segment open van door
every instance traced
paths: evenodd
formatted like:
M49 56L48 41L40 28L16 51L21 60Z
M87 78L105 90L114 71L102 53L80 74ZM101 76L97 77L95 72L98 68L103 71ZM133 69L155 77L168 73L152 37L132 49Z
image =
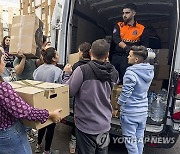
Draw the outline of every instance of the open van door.
M173 47L174 53L172 57L172 65L171 72L174 72L171 74L170 85L170 92L169 99L171 103L169 104L169 108L167 120L167 125L173 126L172 127L175 132L180 133L180 116L178 121L177 118L173 118L179 111L180 113L180 37L179 33L180 29L180 25L179 16L180 16L179 7L180 6L179 1L175 1L177 2L177 16L176 29L174 45Z
M70 29L71 25L69 21L71 21L70 19L73 8L72 9L75 0L56 0L55 8L54 9L52 19L51 36L51 40L52 46L56 48L59 53L59 58L60 56L59 62L60 64L64 64L66 63L67 51L71 50L66 48L68 48L68 43L69 45L70 41L68 32L72 31L67 29Z

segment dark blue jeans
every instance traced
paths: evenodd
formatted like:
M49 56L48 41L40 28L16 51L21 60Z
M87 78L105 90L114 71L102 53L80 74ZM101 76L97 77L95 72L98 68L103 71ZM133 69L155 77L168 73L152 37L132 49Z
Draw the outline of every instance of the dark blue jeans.
M11 127L6 129L0 130L0 154L32 154L31 146L30 145L27 138L24 125L21 122L17 121Z
M109 132L104 133L95 135L87 134L77 129L76 130L77 146L77 153L80 154L108 154L108 145L110 141L109 134Z

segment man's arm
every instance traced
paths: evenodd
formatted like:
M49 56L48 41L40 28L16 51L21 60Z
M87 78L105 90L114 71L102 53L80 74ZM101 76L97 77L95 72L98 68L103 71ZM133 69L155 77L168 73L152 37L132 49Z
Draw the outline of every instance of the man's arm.
M26 60L26 56L23 54L23 50L21 49L19 49L18 52L18 54L14 61L13 66L14 64L14 68L15 70L18 75L22 74L22 73L24 69ZM19 57L22 59L17 58Z
M118 104L121 105L127 102L125 101L131 96L134 89L134 87L136 84L136 79L134 75L128 71L127 71L124 76L123 87L122 86L122 91L118 99Z
M113 33L113 40L116 45L120 45L118 46L122 48L126 51L129 52L130 48L130 47L127 46L122 40L120 34L120 29L118 25L117 24L114 26Z
M148 31L145 27L144 30L140 38L140 44L146 47L149 47L149 40Z
M75 96L76 94L79 90L83 82L83 74L80 67L77 67L73 73L70 77L69 80L65 81L67 82L65 83L69 85L70 95L71 96Z
M14 67L14 68L16 72L18 75L22 74L22 73L24 69L26 58L24 55L21 60L20 58L20 63L16 65L16 63Z
M112 35L114 43L117 45L122 41L121 39L119 26L116 24L114 27L113 31L113 35Z
M38 67L44 63L43 57L41 53L39 60L38 58L36 61L36 67Z

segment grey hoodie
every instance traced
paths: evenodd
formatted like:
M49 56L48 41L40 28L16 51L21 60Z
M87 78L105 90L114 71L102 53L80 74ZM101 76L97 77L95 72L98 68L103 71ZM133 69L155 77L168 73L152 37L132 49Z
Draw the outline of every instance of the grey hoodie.
M75 97L75 124L78 129L83 132L89 134L98 134L106 132L110 130L110 126L112 114L112 107L110 103L111 88L118 80L118 73L115 69L110 63L106 63L97 61L90 61L90 62L86 64L76 68L70 78L66 83L69 84L70 91L70 95ZM66 73L64 80L66 80L69 78Z

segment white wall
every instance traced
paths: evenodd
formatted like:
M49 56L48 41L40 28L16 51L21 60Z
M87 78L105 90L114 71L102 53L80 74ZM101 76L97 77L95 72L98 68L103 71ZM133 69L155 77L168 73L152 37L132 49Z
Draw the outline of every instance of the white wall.
M5 6L5 5L9 7L12 7L19 8L20 4L20 0L0 0L0 5Z

